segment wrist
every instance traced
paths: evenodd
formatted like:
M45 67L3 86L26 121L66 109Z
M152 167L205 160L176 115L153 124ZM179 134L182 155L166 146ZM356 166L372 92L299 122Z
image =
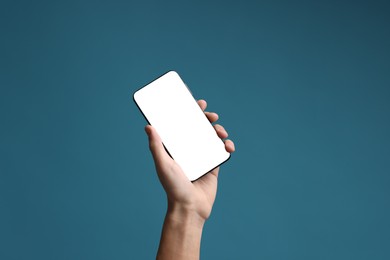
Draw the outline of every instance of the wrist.
M165 218L159 249L157 255L157 259L194 259L198 260L199 258L200 246L203 227L205 220L199 216L197 212L186 206L178 204L173 204L169 203L167 213Z
M167 211L166 218L176 223L176 224L190 227L194 228L203 229L206 219L199 214L196 209L196 208L190 205L183 205L179 203L168 203L168 207Z

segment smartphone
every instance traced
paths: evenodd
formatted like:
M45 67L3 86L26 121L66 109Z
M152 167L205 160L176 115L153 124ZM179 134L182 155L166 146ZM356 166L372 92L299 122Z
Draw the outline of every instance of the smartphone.
M159 134L165 147L169 154L179 165L187 176L189 180L194 181L220 165L230 158L230 154L225 149L224 143L217 135L215 130L195 100L190 91L176 71L169 71L145 86L135 92L133 98L136 104L146 119L156 130Z

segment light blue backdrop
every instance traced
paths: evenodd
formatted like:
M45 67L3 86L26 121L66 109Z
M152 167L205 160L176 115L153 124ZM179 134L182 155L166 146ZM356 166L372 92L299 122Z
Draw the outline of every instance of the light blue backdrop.
M132 101L132 92L171 68L179 72L197 97L209 100L209 110L219 112L223 124L236 144L237 151L221 170L219 192L212 216L206 225L202 242L202 259L390 259L390 121L390 7L387 1L147 1L0 1L0 259L151 259L155 256L166 206L164 193L155 175L144 132L145 121Z

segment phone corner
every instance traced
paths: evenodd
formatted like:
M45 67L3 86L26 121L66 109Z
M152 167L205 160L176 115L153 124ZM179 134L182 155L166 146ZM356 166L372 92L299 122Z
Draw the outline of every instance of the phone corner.
M228 152L227 151L227 155L225 159L221 164L221 166L224 162L225 163L230 160L232 154Z
M181 78L179 74L176 70L170 70L166 72L165 75L168 75L172 77L177 77Z
M137 103L137 97L140 89L137 90L132 93L132 98L135 103Z

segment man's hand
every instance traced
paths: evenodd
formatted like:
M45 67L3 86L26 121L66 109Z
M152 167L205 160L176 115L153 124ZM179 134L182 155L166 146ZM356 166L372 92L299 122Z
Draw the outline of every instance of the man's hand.
M210 215L216 195L219 166L194 182L189 180L180 167L167 153L157 132L152 126L148 125L145 130L149 138L149 146L154 160L157 173L161 183L165 190L168 200L168 208L161 239L159 251L157 257L163 259L199 259L199 254L201 232L205 221ZM229 135L221 125L215 124L214 128L216 132L221 139L226 139ZM218 120L218 114L210 112L204 112L211 124ZM234 143L230 140L225 140L225 150L231 153L235 150ZM202 110L205 111L207 104L205 100L199 100L198 103Z

